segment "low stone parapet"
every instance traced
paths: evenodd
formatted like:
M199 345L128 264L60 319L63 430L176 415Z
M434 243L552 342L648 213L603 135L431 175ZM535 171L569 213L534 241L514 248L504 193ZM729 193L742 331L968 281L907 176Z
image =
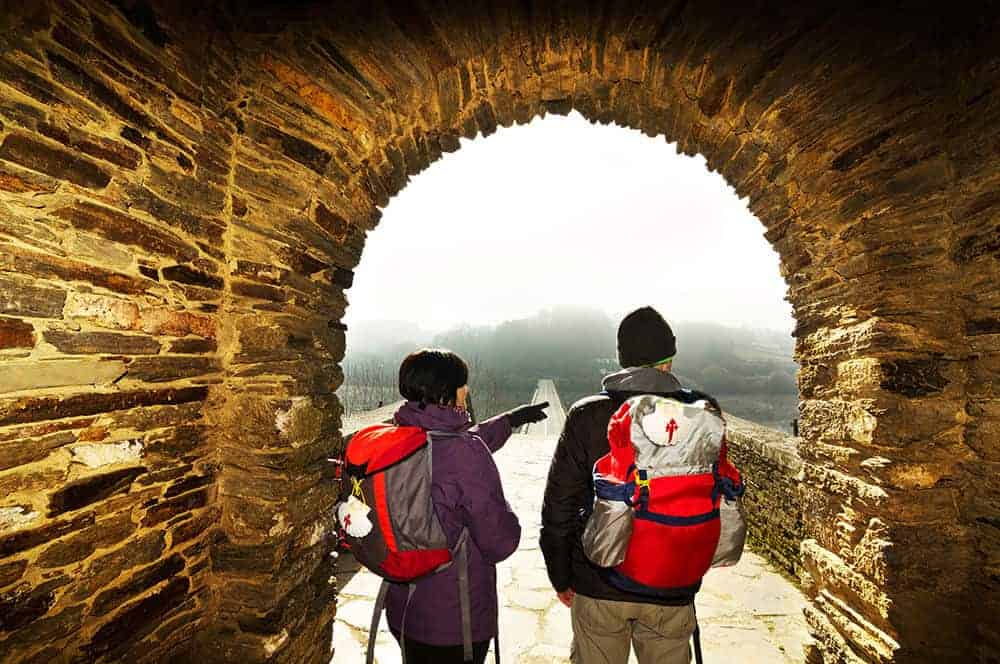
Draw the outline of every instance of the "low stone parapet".
M730 456L744 475L747 487L745 499L749 544L759 553L790 575L797 577L800 564L799 546L804 538L801 502L798 491L802 464L797 448L798 438L728 414L726 416Z

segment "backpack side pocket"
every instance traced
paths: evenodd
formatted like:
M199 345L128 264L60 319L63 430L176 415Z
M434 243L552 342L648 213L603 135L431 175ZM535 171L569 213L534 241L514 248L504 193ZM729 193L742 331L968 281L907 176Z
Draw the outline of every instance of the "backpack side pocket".
M594 564L603 567L615 567L624 561L632 533L634 514L633 508L623 501L598 498L595 502L594 509L587 522L582 539L584 553Z
M744 548L747 532L747 526L744 514L742 496L733 499L723 496L720 501L720 519L721 525L719 542L712 560L712 567L723 567L735 565L739 562Z

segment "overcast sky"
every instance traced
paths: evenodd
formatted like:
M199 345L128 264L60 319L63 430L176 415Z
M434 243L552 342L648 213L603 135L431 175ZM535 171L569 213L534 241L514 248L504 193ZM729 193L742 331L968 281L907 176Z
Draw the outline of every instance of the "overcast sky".
M592 125L575 112L568 117L553 116L498 131L487 139L462 140L462 146L418 175L387 205L380 225L370 235L349 296L346 324L374 320L411 320L434 332L462 323L483 324L528 316L545 307L560 304L596 306L616 317L635 307L651 303L669 320L699 320L791 331L793 322L776 254L763 236L764 228L719 174L708 172L703 159L678 155L674 145L622 127Z

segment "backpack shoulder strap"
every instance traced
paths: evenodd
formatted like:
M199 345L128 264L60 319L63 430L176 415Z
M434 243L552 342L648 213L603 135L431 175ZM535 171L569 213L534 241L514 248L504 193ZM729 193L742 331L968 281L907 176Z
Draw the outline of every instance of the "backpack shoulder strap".
M463 660L470 663L473 659L471 601L469 584L468 557L467 549L468 545L469 531L463 528L455 548L455 561L458 567L458 577L463 643Z
M455 561L458 567L458 578L463 644L463 662L473 662L474 654L472 637L471 602L469 586L468 561L468 543L469 533L468 529L463 529L455 548L454 553ZM500 664L499 626L497 625L494 641L494 658L495 664Z
M383 580L380 586L375 603L373 613L369 634L366 657L366 664L373 664L374 660L374 647L382 613L384 609L386 597L390 584L388 580Z
M614 410L617 410L624 402L628 400L629 396L623 393L617 392L610 392L607 390L602 390L599 394L600 396L604 396L609 398L613 405Z

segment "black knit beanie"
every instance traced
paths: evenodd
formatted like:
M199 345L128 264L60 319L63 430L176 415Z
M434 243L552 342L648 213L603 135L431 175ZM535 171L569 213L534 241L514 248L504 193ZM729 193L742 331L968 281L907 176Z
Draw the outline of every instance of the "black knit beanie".
M676 342L675 337L669 325L657 311L647 306L632 311L621 321L617 335L617 343L619 363L623 367L633 367L650 365L660 362L676 354Z

